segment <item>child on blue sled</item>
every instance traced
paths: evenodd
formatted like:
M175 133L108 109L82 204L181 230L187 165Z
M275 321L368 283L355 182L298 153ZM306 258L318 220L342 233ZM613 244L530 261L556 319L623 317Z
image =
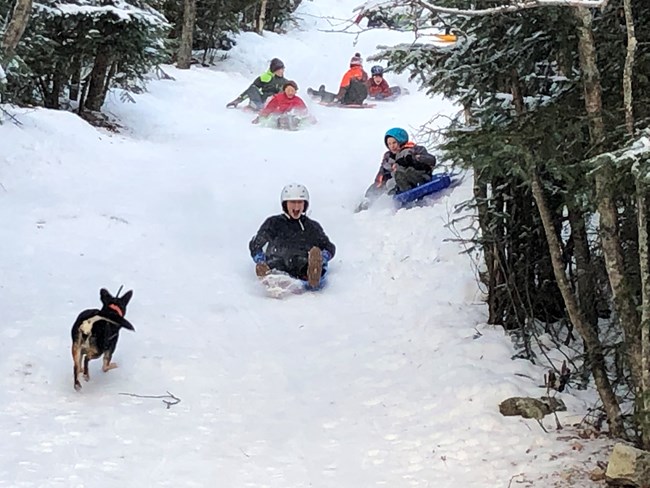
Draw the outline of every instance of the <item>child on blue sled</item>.
M396 127L388 130L384 137L384 142L388 150L384 153L375 181L366 191L364 200L357 206L357 211L365 210L380 196L386 193L391 194L402 193L431 181L433 170L437 162L435 156L429 154L426 148L409 141L408 133L404 129Z

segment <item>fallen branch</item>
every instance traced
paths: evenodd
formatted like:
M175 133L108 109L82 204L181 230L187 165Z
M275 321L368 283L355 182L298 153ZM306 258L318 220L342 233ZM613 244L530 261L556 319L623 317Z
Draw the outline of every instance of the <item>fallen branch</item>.
M142 395L130 393L119 393L119 395L129 396L138 398L155 399L161 399L166 405L167 410L172 406L177 404L181 402L181 399L172 394L168 390L166 395ZM165 400L170 397L173 400Z
M159 66L157 66L155 71L158 78L158 79L167 80L172 80L176 81L174 77L168 74Z
M0 111L4 114L11 119L14 124L20 127L22 127L23 124L17 119L15 115L12 114L5 109L1 106L0 107Z
M508 484L508 488L510 488L512 485L513 481L515 481L515 478L522 477L524 477L524 473L518 473L520 474L516 474L511 477ZM521 481L516 481L517 483L521 483Z
M136 101L127 91L123 91L120 95L120 100L124 103L128 102L133 103L134 103L135 105Z

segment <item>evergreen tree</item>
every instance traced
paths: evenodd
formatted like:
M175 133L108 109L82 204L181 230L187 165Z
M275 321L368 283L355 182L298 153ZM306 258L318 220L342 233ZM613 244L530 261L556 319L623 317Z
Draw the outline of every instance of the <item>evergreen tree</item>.
M100 110L110 86L130 86L139 80L165 56L164 45L165 35L168 25L163 15L144 0L79 0L75 2L64 0L44 0L34 5L32 18L16 51L17 56L7 68L8 86L6 92L8 99L18 103L43 105L50 108L61 108L61 103L78 102L79 109ZM0 0L0 15L6 15L10 4L7 0Z
M618 339L628 354L621 368L633 374L618 379L628 383L640 400L650 389L642 390L639 370L641 334L634 303L642 303L641 284L650 272L641 273L639 247L638 201L630 159L603 157L629 144L623 99L623 79L627 38L621 0L610 2L604 10L591 11L574 7L544 7L484 16L451 14L452 10L467 8L467 1L441 0L433 2L395 2L402 27L405 6L426 8L410 16L410 25L419 36L414 44L384 47L376 58L386 60L395 72L408 71L430 94L441 94L460 101L465 110L449 128L442 148L447 161L475 170L475 205L482 230L476 241L484 248L490 321L518 331L525 343L535 332L534 323L544 321L548 332L560 322L568 324L562 335L571 340L575 326L586 343L586 364L594 375L614 434L623 435L619 407L608 383L598 336L587 337L598 324L598 318L617 317ZM641 0L632 0L638 43L632 85L637 129L650 124L650 109L648 105L650 61L648 42L650 35L650 5ZM635 424L642 431L645 446L650 448L650 402L637 406ZM449 27L458 37L456 44L440 44L431 33ZM613 243L620 247L622 263L611 261ZM481 9L514 5L496 1L479 4ZM596 232L603 238L602 245L588 235ZM594 105L594 94L602 98L602 109ZM602 129L593 131L597 117Z

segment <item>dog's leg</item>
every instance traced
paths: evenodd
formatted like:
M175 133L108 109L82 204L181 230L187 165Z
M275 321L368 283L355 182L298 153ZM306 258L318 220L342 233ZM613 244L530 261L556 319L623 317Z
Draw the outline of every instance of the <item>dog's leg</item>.
M73 343L72 346L73 367L74 387L78 392L82 387L78 379L79 371L80 373L81 359L80 349L77 343Z
M112 356L112 352L105 352L103 358L103 364L102 368L103 372L108 372L109 370L117 368L119 366L115 363L111 363Z
M89 381L89 372L88 368L89 362L90 359L89 359L88 355L85 355L84 359L84 363L83 374L85 381Z

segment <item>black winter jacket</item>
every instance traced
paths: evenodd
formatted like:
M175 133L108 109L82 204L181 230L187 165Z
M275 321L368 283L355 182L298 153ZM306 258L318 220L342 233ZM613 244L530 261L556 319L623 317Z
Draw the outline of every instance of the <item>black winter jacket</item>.
M278 76L269 71L267 71L255 79L249 88L255 87L260 93L262 100L266 100L267 98L283 91L284 85L288 80L282 76Z
M267 218L249 244L250 255L253 257L263 250L268 259L279 258L286 261L297 255L306 255L311 248L315 246L323 250L327 250L334 257L336 246L331 242L319 223L303 215L298 219L293 219L284 214L280 214Z

